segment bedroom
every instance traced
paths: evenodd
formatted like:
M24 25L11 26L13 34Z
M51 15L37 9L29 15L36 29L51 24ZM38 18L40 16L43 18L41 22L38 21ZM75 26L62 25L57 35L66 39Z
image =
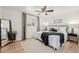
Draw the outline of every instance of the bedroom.
M65 6L24 6L18 7L20 6L14 7L16 6L12 7L8 6L6 7L1 7L2 9L1 13L1 17L0 18L11 19L12 23L12 27L13 27L12 29L17 31L17 40L21 40L23 38L27 40L23 42L22 45L26 52L56 52L56 51L53 50L57 48L57 52L73 52L79 52L78 48L78 40L79 30L78 32L79 28L79 7L67 6L69 7ZM49 46L41 46L43 45L42 43L38 41L41 37L41 35L43 32L49 33L49 34L47 35L50 36L49 41L50 41ZM76 49L71 49L73 50L71 51L70 50L70 49L69 50L66 48L68 51L63 51L62 50L63 49L65 50L65 48L62 48L61 50L60 44L59 40L60 42L60 39L58 38L62 37L63 34L65 38L63 45L63 47L66 43L66 46L68 42L68 45L70 41L73 45L69 46L68 48L69 48L72 46L74 48L76 45ZM24 20L27 22L24 22L24 27L22 27L22 20L23 20L21 16L22 12L25 12L25 15L24 15L26 19ZM56 38L52 40L54 41L51 41L52 36L54 38ZM52 34L48 32L54 32L56 33ZM73 40L66 41L69 39L72 39L73 37ZM52 48L48 47L50 46L54 47ZM47 11L50 10L54 12ZM75 39L76 41L77 43L75 43ZM28 51L25 50L28 49ZM37 39L38 39L37 41L36 39ZM26 44L27 42L27 46ZM32 44L33 42L33 46ZM45 41L44 42L45 44ZM30 45L32 46L29 46ZM33 47L34 46L36 47Z

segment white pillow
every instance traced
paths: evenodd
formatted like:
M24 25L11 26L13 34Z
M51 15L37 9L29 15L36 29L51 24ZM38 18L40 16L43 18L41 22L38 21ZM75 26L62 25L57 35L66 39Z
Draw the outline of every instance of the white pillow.
M64 40L65 43L67 40L67 30L66 32L67 27L59 27L59 31L57 32L65 34L64 35L65 42Z
M59 28L58 32L63 33L63 32L67 32L66 29L66 27L59 27Z

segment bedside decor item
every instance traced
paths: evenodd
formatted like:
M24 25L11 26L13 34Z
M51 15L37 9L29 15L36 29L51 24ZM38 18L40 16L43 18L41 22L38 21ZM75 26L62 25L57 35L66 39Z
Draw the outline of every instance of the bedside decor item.
M74 34L74 28L72 28L71 31L72 34Z

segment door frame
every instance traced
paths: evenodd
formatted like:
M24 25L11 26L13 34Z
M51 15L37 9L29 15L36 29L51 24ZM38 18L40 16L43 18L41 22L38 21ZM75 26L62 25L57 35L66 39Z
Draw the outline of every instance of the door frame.
M40 31L40 20L39 16L38 16L31 14L23 12L22 15L22 40L26 40L27 39L26 35L27 36L26 30L27 32L27 25L26 27L27 21L26 23L27 19L27 15L37 17L37 21L38 23L37 27L37 31Z

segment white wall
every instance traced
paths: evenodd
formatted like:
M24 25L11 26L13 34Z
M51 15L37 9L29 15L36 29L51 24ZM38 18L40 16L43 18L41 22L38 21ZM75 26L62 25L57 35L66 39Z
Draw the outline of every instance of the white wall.
M2 18L9 19L10 19L12 23L12 27L13 31L17 31L17 40L21 40L22 38L22 12L18 11L18 10L5 7L3 7L2 10Z
M2 8L0 6L0 19L1 17L1 12Z
M31 7L27 7L28 13L31 13L35 15L38 15L40 17L40 29L43 30L45 26L44 26L44 23L48 23L49 25L53 25L54 24L54 20L56 20L57 19L58 20L58 19L62 19L62 24L69 24L69 26L71 26L70 24L76 24L79 25L79 6L48 6L46 10L54 10L54 12L49 12L49 13L47 13L48 15L45 15L41 13L40 15L38 15L39 12L34 12L34 11L37 11L37 10L40 11L42 7L43 8L43 6L31 6ZM76 33L79 33L78 29L79 30L79 27L77 26L78 30L76 30ZM74 26L72 25L72 26Z
M69 22L74 21L79 21L78 18L79 20L79 10L78 12L74 12L62 15L59 16L55 15L52 14L51 16L50 14L46 16L45 15L41 16L40 17L41 23L43 21L44 22L48 22L53 23L53 20L56 19L63 19L64 24L65 23L68 23L69 25Z
M53 24L53 20L58 19L62 19L63 20L63 24L69 24L74 23L75 25L75 23L79 24L79 7L75 7L71 6L73 7L48 7L48 9L52 9L56 11L49 13L47 14L49 15L42 15L41 13L40 18L40 24L41 30L43 27L43 23L45 22L50 24L48 25L52 25Z
M39 15L40 19L40 29L43 30L44 29L44 25L42 24L47 23L50 25L53 25L54 22L52 22L56 19L62 19L62 21L63 19L62 24L69 24L70 27L69 32L71 32L71 27L73 27L73 25L70 25L71 24L75 24L76 25L77 23L77 28L76 26L74 27L75 29L75 34L76 32L79 36L79 7L75 7L71 6L73 7L52 7L48 8L48 10L52 9L56 11L49 13L47 14L49 15L42 15L44 14Z
M41 29L45 28L43 27L43 23L49 23L49 25L52 25L53 24L53 20L56 19L63 19L63 24L66 24L64 23L68 24L75 23L79 23L79 7L51 7L47 9L54 9L55 11L51 13L48 13L48 15L42 15L38 16L40 17L40 27ZM12 27L14 31L15 29L17 32L17 38L19 41L22 37L22 11L26 11L23 9L27 9L23 7L2 7L2 12L0 7L0 15L1 15L3 16L0 18L4 18L11 19L12 23ZM29 13L29 12L28 11L28 13ZM34 12L33 11L33 13L34 13ZM1 13L2 13L3 14L1 14Z

